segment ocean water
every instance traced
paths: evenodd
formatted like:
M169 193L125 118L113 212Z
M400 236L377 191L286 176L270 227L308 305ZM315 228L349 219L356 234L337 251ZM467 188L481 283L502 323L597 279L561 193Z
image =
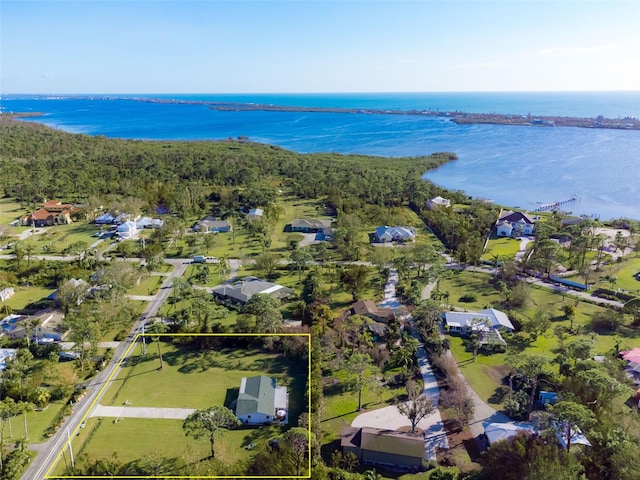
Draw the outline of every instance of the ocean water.
M456 125L445 118L403 115L302 112L223 112L211 110L204 105L138 102L127 99L144 95L76 97L12 95L3 97L0 106L3 111L43 111L44 116L30 119L65 131L118 138L147 139L210 140L246 136L254 141L278 145L302 153L330 151L388 156L416 156L441 151L454 151L460 158L425 174L425 178L448 188L463 190L471 196L491 199L498 203L533 210L543 203L564 200L575 194L579 199L564 206L574 214L592 215L604 219L627 217L640 219L640 132L599 129L526 127L494 125ZM272 104L278 105L400 110L420 109L513 114L606 117L640 116L640 92L579 93L454 93L376 94L146 95L151 98Z

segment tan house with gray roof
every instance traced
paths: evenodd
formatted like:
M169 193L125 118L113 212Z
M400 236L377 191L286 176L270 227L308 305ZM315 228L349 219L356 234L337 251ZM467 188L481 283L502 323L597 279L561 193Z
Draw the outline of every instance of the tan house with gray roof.
M424 438L422 434L365 427L348 427L344 428L341 435L341 445L344 454L353 453L363 463L384 466L402 467L409 469L420 469L425 453Z

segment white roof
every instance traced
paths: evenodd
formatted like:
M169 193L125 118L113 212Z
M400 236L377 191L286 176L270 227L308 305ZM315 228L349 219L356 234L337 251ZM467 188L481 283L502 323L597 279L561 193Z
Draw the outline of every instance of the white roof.
M571 434L570 445L579 444L591 446L590 442L588 440L577 426L573 425L571 428ZM566 449L567 447L567 425L568 424L564 423L560 425L556 424L555 427L556 435L561 446Z
M480 312L446 312L445 317L447 325L451 327L462 327L477 330L480 325L487 322L491 325L492 328L500 328L502 327L509 330L514 330L514 326L510 321L505 313L491 308L479 311Z
M444 205L449 205L451 201L440 196L438 196L430 200L433 204Z
M127 221L123 223L117 227L117 232L128 232L137 230L136 223L132 221L128 220Z
M483 422L484 431L489 443L492 444L497 441L506 440L516 435L520 431L525 431L531 433L535 433L535 428L532 423L522 422L496 423Z

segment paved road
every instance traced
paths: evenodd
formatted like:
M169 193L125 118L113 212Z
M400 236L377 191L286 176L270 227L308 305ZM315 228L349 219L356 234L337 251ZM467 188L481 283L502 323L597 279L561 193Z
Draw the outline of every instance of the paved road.
M58 455L67 442L68 434L73 438L82 420L93 405L99 402L106 388L103 391L102 387L113 378L117 378L120 363L127 355L131 346L130 342L120 342L114 353L113 360L109 365L87 384L87 393L73 408L72 414L66 418L62 425L53 437L46 442L29 448L40 452L22 475L22 480L38 480L43 479L56 460ZM149 303L146 309L131 330L132 334L140 329L147 318L155 317L159 309L168 297L171 291L173 279L183 275L188 265L185 260L165 260L175 267L166 279L160 290Z

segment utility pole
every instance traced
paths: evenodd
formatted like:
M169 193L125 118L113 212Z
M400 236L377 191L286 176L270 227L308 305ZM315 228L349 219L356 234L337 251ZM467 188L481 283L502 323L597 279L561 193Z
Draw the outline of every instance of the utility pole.
M70 457L71 464L72 468L75 468L73 453L72 448L71 439L69 429L68 427L67 429L68 445Z

